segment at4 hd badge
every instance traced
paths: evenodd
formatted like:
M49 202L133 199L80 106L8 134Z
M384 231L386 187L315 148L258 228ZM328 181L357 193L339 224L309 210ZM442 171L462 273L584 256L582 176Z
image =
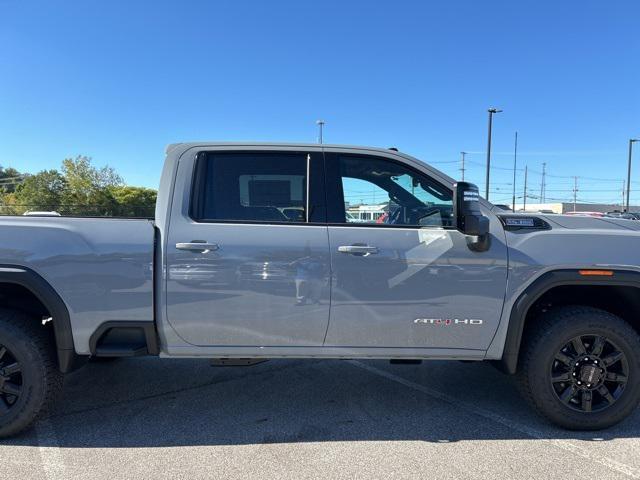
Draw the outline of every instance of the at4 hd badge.
M483 325L483 319L471 319L465 318L461 319L455 318L418 318L414 320L414 324L433 325L443 326L460 325L466 326L475 325Z

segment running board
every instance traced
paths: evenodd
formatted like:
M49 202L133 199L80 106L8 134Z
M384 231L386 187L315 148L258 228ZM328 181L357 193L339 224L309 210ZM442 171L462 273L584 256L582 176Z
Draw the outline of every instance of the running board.
M422 364L422 360L418 359L393 359L389 360L390 364L396 364L415 365Z

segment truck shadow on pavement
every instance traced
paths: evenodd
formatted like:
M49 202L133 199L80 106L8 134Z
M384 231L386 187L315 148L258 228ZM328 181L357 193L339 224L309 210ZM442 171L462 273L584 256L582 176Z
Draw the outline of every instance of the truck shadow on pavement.
M250 367L211 367L207 360L169 360L149 357L91 364L67 377L63 396L49 418L37 428L16 437L0 441L0 445L34 445L67 448L113 448L257 444L272 443L355 441L418 441L445 443L467 440L537 439L573 439L599 441L640 435L640 411L614 428L599 432L571 432L556 428L534 414L519 396L511 378L500 373L486 363L426 362L421 365L391 365L383 361L299 360L276 360ZM45 425L48 435L39 435Z

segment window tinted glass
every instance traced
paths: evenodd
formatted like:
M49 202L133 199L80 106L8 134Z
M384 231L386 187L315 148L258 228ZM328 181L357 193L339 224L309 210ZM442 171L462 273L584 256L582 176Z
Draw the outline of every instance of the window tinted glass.
M367 157L341 156L338 161L344 199L344 218L346 223L354 223L420 226L452 226L452 192L428 177L417 173L397 163L382 159Z
M192 216L197 220L224 220L282 222L305 222L307 156L303 154L274 154L254 153L223 154L210 153L201 155L196 166L195 194L192 204Z

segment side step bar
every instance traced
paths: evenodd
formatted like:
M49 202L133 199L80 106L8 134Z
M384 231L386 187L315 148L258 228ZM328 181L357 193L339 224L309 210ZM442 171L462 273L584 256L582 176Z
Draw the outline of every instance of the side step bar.
M268 361L267 359L251 358L216 358L211 360L211 366L221 367L222 366L251 366L259 364Z
M413 365L417 365L422 364L423 361L420 359L391 359L389 360L390 364L396 364Z

